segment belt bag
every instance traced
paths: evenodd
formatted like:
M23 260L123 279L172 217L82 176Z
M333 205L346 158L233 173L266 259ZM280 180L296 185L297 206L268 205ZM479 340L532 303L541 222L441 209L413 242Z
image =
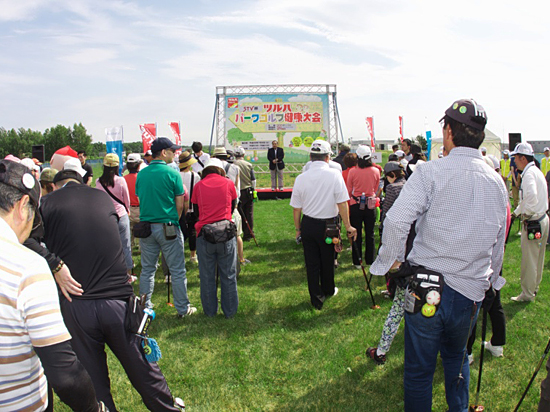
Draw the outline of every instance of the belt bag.
M443 275L440 273L426 269L423 267L418 267L409 284L405 292L405 296L404 309L409 313L419 313L422 309L423 305L427 303L426 296L432 291L436 291L441 298L444 285ZM439 305L439 301L433 305L437 306Z
M150 236L152 232L151 229L151 223L142 221L135 224L133 230L134 236L137 238L146 238Z
M377 198L376 196L371 196L373 197L367 197L367 208L371 210L376 208Z
M236 236L236 224L228 220L222 220L211 224L207 224L203 226L201 230L201 234L207 242L214 244L221 243L225 242L232 239Z
M526 221L525 224L527 232L527 236L529 240L537 240L541 238L542 234L542 230L540 220L535 220L533 221ZM543 218L546 216L544 214Z

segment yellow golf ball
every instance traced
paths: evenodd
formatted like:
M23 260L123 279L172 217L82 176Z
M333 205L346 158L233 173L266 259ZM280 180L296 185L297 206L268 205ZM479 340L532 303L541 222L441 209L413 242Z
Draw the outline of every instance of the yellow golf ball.
M427 303L425 304L424 304L421 311L424 316L426 317L430 317L434 316L436 311L436 307L433 305Z

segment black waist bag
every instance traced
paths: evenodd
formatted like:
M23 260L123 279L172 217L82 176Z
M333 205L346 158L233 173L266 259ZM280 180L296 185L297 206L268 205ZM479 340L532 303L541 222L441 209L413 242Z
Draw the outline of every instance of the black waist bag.
M236 224L228 220L223 220L211 224L207 224L203 226L200 233L204 238L208 242L213 244L222 243L232 239L236 236Z
M139 222L134 225L133 232L135 237L138 238L146 238L150 236L152 232L151 229L151 223L149 222Z

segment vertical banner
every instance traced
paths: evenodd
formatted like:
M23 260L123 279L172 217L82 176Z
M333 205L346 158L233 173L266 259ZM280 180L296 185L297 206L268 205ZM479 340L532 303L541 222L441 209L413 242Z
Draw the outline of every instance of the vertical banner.
M403 121L403 116L399 116L399 135L401 143L403 142L404 138Z
M432 135L431 131L426 131L427 149L427 160L430 160L431 149L432 141Z
M150 148L152 143L156 138L156 123L146 123L138 125L140 129L142 136L143 148L143 152L146 153Z
M181 146L181 144L180 123L178 122L169 122L169 125L171 129L174 136L174 141L176 145ZM176 156L178 156L181 154L181 150L179 150L175 152Z
M366 117L366 119L367 131L368 131L371 142L371 148L374 149L375 149L375 144L374 127L373 123L374 123L373 117Z
M119 175L122 173L124 161L123 156L123 129L122 125L117 127L107 128L105 129L106 137L106 147L107 153L112 153L116 154L119 158Z

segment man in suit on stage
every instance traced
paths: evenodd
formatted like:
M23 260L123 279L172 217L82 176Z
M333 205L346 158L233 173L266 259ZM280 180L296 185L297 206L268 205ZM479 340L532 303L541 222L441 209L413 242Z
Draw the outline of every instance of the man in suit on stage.
M267 157L269 162L269 166L271 174L271 188L273 192L277 188L282 191L283 187L284 151L282 148L278 148L278 141L273 139L272 146L268 151Z

